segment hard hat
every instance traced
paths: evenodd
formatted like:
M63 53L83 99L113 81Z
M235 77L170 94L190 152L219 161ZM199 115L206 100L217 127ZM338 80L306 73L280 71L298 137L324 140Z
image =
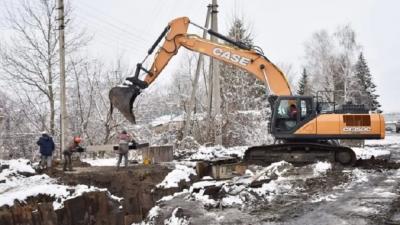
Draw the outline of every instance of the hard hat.
M79 143L81 142L81 138L79 136L75 136L74 138L74 142Z

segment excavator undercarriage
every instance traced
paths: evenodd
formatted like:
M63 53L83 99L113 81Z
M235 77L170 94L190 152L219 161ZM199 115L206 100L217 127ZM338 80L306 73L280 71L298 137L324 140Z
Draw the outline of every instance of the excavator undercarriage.
M353 166L356 162L356 156L353 150L350 148L342 146L309 142L299 142L297 143L288 143L271 145L257 146L250 147L246 152L243 159L245 163L263 165L268 165L274 162L281 161L283 160L297 165L301 165L321 161L326 161L334 163L339 163L345 166Z

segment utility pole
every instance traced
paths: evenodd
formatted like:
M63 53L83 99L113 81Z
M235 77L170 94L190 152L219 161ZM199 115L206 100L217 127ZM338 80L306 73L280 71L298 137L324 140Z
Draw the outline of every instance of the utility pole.
M222 133L221 129L222 123L220 116L221 116L220 105L221 107L220 83L220 75L219 62L211 57L210 63L210 86L210 92L209 105L210 109L209 110L209 114L214 121L213 123L209 123L209 126L214 126L215 134L215 144L220 145L222 144ZM217 16L218 12L217 8L218 8L217 0L212 0L211 11L211 29L216 32L218 32L218 20ZM211 35L211 42L218 42L218 39L214 36Z
M67 115L66 104L66 98L65 65L65 46L64 27L65 29L64 22L64 4L63 0L58 0L58 6L59 14L58 12L59 29L58 27L59 33L59 41L60 63L60 85L61 89L60 91L61 113L61 131L60 144L61 142L60 151L60 159L62 159L62 152L64 148L65 150L66 138Z
M199 53L195 75L194 80L192 84L192 90L188 107L188 109L185 120L186 120L185 126L184 129L184 137L188 136L190 131L191 125L191 116L194 110L195 103L196 97L196 92L201 69L203 62L203 54ZM205 28L208 28L209 26L210 17L211 13L211 5L208 5L208 6L205 24ZM202 36L205 40L207 37L207 32L205 29L203 32L203 36Z

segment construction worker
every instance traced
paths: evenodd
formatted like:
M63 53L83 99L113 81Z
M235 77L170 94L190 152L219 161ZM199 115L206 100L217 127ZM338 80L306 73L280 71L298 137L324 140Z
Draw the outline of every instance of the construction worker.
M46 161L47 163L47 168L51 168L52 164L52 156L53 152L55 149L55 145L53 140L52 137L49 136L45 130L44 132L43 130L42 135L37 142L37 146L38 144L40 147L40 151L41 157L40 166L45 167L46 167Z
M68 166L68 168L71 172L72 170L72 159L71 157L73 152L77 152L82 147L78 144L81 142L81 138L79 136L75 136L73 139L73 140L67 147L64 151L63 153L64 157L64 163L63 170L66 171Z
M124 157L124 163L126 168L128 165L128 160L129 144L130 140L131 142L132 137L128 134L126 130L123 130L119 135L118 137L119 141L119 146L118 150L119 158L117 164L117 170L119 169L121 161L122 161L122 157Z
M298 112L297 108L295 104L291 104L290 106L289 113L289 117L293 119L297 119L297 112Z

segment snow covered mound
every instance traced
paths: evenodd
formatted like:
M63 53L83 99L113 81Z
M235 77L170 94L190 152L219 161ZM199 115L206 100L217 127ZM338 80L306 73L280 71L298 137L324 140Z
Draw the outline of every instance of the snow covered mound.
M385 159L390 158L391 153L390 150L373 148L374 147L369 147L359 148L353 147L352 149L355 153L357 158L360 159L369 159L373 157L377 159Z
M168 174L161 183L156 186L158 188L168 188L179 187L179 182L182 180L188 182L190 182L190 176L192 175L196 175L196 171L194 169L184 165L176 165L175 169Z
M200 148L200 145L192 136L188 136L183 139L183 140L178 143L178 149L181 150L196 150Z
M166 225L189 225L190 223L190 222L187 218L182 215L182 209L178 207L177 209L176 207L172 213L171 217L165 220L164 223Z
M22 173L35 173L35 170L33 169L30 161L26 159L15 159L11 160L0 160L0 165L4 165L7 167L9 167L9 170L16 171Z
M314 173L315 175L326 174L326 172L331 169L332 169L332 164L328 162L319 162L313 165L314 169Z
M190 158L193 154L197 152L200 147L200 144L191 136L187 136L182 140L177 142L177 147L174 152L174 155L175 159L183 159Z
M81 195L86 192L101 191L107 191L107 189L102 189L94 187L89 187L85 185L69 186L58 184L57 180L49 177L48 175L42 174L36 174L35 170L33 169L29 160L21 159L15 160L0 160L0 164L5 168L0 173L0 206L7 205L12 206L15 200L23 201L31 196L35 196L42 194L51 196L55 198L53 205L54 209L58 209L63 207L63 202L68 199L74 198ZM33 176L25 176L26 172Z
M190 156L189 160L212 160L216 158L221 158L225 157L234 156L242 158L244 154L248 147L244 146L240 146L236 147L226 148L222 146L218 146L210 147L201 146L197 152Z

